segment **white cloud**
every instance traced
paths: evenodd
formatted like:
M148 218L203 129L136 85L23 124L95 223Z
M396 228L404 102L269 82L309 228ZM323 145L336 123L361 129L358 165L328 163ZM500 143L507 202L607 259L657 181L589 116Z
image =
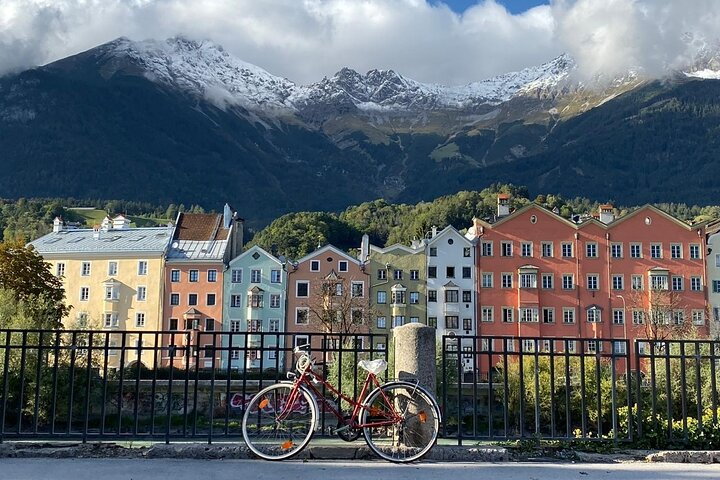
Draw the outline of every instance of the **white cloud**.
M415 80L453 84L465 83L548 61L565 50L575 56L585 72L622 70L632 66L644 67L648 72L660 72L666 65L674 65L691 55L699 39L713 39L720 21L720 1L711 0L554 0L551 6L540 6L515 16L493 0L482 0L459 16L444 5L423 0L1 0L0 5L0 72L46 63L125 35L136 40L151 38L161 39L180 34L214 41L239 58L300 83L309 83L349 65L362 73L372 68L391 68ZM696 44L681 41L685 32L695 33Z

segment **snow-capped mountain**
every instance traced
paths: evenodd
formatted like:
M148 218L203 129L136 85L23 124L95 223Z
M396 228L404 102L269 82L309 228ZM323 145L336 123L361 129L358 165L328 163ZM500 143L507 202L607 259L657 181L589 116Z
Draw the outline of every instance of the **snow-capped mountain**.
M174 87L206 99L219 106L237 104L251 110L274 111L300 111L313 108L357 109L361 111L390 111L440 109L471 109L479 105L505 102L516 96L543 90L551 90L566 82L575 65L571 57L563 55L543 65L460 86L448 86L422 83L405 77L391 70L372 70L363 75L349 68L343 68L333 76L309 85L297 85L291 81L271 74L261 68L238 59L228 53L220 46L208 41L199 42L180 37L160 41L150 40L137 42L121 38L96 48L92 52L105 62L104 75L112 75L125 68L128 61L143 70L142 74L152 81Z

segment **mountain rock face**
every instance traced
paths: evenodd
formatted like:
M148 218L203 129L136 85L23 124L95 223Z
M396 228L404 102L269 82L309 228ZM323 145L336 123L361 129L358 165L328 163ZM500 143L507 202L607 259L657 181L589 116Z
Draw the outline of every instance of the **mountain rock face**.
M720 57L715 49L708 49L682 74L662 82L651 82L630 71L626 76L583 83L574 78L575 62L565 54L543 65L461 86L425 85L391 70L371 70L364 75L348 68L311 85L299 85L233 57L216 44L177 37L164 41L133 42L124 37L77 55L0 80L0 157L5 168L0 176L0 191L7 197L38 196L127 199L169 203L199 203L213 209L227 200L258 226L290 210L336 210L381 196L391 201L415 202L462 189L479 189L498 180L527 185L538 192L597 195L597 199L639 203L650 201L716 202L713 192L686 182L678 186L649 168L681 169L686 179L701 170L700 183L720 169L720 147L717 143L719 85Z

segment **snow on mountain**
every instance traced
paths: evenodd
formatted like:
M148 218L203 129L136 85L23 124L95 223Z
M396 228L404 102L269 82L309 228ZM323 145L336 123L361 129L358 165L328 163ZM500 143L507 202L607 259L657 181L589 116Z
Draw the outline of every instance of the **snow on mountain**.
M703 47L698 53L692 64L684 73L686 76L695 78L708 79L720 79L720 44L711 45Z
M343 68L333 76L310 85L300 86L286 79L273 75L259 67L242 61L229 54L220 46L208 41L198 42L179 37L162 41L149 40L137 42L121 38L100 47L101 54L107 59L128 59L141 68L145 77L156 82L175 87L209 101L220 107L230 104L238 104L250 110L261 110L267 113L275 111L302 111L310 109L349 111L355 109L362 111L413 111L421 109L465 109L484 104L498 104L517 96L541 90L550 90L565 82L576 64L569 56L563 55L543 65L460 86L449 86L422 83L405 77L391 70L372 70L363 75L349 68Z

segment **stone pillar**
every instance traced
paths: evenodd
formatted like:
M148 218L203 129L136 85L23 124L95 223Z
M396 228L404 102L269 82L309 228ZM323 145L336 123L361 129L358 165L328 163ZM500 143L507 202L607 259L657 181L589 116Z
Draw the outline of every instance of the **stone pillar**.
M393 329L393 340L395 349L394 362L394 375L396 379L413 381L417 379L421 385L434 395L436 390L436 329L417 323L410 323Z

